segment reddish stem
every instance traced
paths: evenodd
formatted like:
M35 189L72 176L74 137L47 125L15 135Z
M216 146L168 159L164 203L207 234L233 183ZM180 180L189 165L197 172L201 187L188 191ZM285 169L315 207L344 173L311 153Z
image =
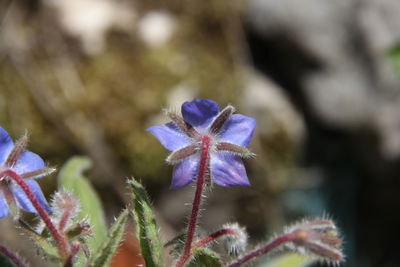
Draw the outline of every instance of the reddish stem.
M207 168L207 165L209 157L210 137L205 135L201 139L202 142L201 155L198 174L195 194L193 202L193 206L188 226L187 235L184 247L183 253L177 263L175 267L183 267L185 263L190 257L191 247L197 224L197 220L199 212L200 207L203 188L205 181L205 176Z
M261 255L269 253L270 251L283 244L292 241L298 237L293 233L289 233L278 237L269 242L263 246L259 248L252 251L231 263L226 267L237 267L244 263L245 262L251 260L251 259Z
M64 211L61 218L59 223L58 228L61 231L63 231L69 219L71 214L71 210L68 209Z
M73 265L73 259L75 255L79 252L80 248L80 243L73 243L71 247L71 252L70 254L64 263L63 267L72 267Z
M59 231L62 232L66 226L68 222L68 221L71 217L74 207L73 201L70 197L69 195L65 195L64 200L64 208L63 206L64 211L61 216L58 227Z
M227 228L225 229L221 229L200 240L194 243L192 247L193 248L198 248L207 244L224 235L234 235L236 232L234 230Z
M1 245L0 246L0 253L4 255L9 259L18 267L27 267L27 265L25 265L21 259L20 259L13 253L5 247Z
M18 184L24 192L36 210L38 214L42 219L48 228L54 239L56 241L60 256L62 259L66 259L68 256L68 244L65 238L61 235L52 222L48 214L39 202L36 197L22 178L18 174L13 171L8 169L0 173L0 177L6 175L8 176Z

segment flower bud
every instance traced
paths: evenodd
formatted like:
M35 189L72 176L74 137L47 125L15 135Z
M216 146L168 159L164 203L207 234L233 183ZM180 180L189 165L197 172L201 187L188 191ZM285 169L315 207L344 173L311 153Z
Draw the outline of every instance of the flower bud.
M245 228L241 227L236 223L228 223L223 226L223 229L225 229L229 230L229 234L223 235L222 239L226 248L229 252L230 254L237 255L244 251L245 251L247 245L248 237Z
M70 226L72 222L72 220L77 214L79 210L79 204L77 200L73 197L73 195L67 192L63 191L60 191L56 193L52 202L52 206L55 212L54 211L54 216L55 218L58 222L58 228L62 231L66 228Z
M312 220L304 220L287 228L285 234L292 235L291 242L287 244L288 248L303 254L309 254L316 257L321 260L336 264L344 260L344 256L341 250L342 241L335 225L331 220L325 219L316 219Z

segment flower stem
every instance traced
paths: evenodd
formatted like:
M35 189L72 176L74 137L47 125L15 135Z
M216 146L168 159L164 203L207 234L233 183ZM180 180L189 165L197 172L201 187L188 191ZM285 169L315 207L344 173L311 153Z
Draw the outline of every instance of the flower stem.
M201 157L199 167L195 194L192 207L192 210L189 222L186 239L183 252L175 267L183 267L186 261L190 258L190 254L192 246L193 239L195 232L197 224L197 220L200 208L201 201L203 188L205 181L205 176L207 168L209 157L210 137L205 135L202 139Z
M0 253L4 255L10 260L18 267L27 267L27 265L23 263L24 262L20 259L13 253L5 247L1 245L0 246Z
M196 242L193 244L192 248L198 248L203 246L209 243L222 236L227 235L234 235L236 232L233 230L228 228L224 228L217 231Z
M39 202L34 194L29 187L25 182L18 174L13 171L8 169L0 173L0 177L6 175L8 176L18 184L24 192L46 225L53 237L57 244L59 254L62 259L66 259L69 253L68 250L68 245L67 241L60 233L54 225L51 220L48 214Z
M231 263L226 267L237 267L246 262L258 256L269 253L271 251L279 246L283 244L291 241L297 238L295 234L291 233L289 233L280 236L276 238L264 245L235 260L235 261Z
M73 267L73 259L75 255L79 252L80 248L80 243L76 242L78 243L73 243L71 247L71 252L67 259L65 261L63 267Z

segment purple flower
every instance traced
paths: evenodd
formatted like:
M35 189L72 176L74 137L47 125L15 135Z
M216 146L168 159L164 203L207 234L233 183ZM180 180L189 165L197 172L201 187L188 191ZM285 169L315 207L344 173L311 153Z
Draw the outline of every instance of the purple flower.
M10 170L14 172L24 179L26 183L41 205L49 212L52 212L38 184L34 179L42 177L54 171L54 169L48 168L45 165L44 161L36 154L25 150L28 140L27 134L23 136L15 145L8 133L0 126L0 173L6 170ZM13 208L19 208L29 212L36 213L35 209L21 188L5 174L0 177L0 218L10 215L10 208L13 214L18 212Z
M211 100L196 99L191 102L185 102L182 106L182 114L183 118L175 113L167 112L167 115L171 118L172 122L162 125L154 126L147 129L156 137L165 148L172 152L167 158L167 162L175 165L174 167L171 188L178 188L187 185L196 179L200 161L201 141L203 136L208 136L210 139L209 160L207 165L207 169L212 181L221 186L245 186L250 185L241 157L248 157L253 155L247 148L253 133L256 123L254 119L240 114L233 114L235 110L230 104L220 112L217 103Z

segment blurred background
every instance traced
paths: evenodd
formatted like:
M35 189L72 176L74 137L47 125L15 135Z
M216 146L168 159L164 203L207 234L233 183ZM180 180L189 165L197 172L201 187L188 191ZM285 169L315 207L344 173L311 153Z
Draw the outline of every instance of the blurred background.
M226 222L237 221L248 229L251 244L256 244L274 233L280 233L284 225L295 221L304 216L327 216L334 219L342 231L347 258L343 266L384 267L400 266L399 224L400 192L400 0L262 0L206 1L148 0L2 0L0 4L0 123L15 139L28 130L31 138L30 150L40 154L50 165L60 167L72 155L87 155L95 162L88 175L103 201L109 223L129 200L125 179L133 176L144 183L152 198L164 241L183 231L193 194L191 186L176 190L168 190L172 168L163 162L168 152L145 129L150 126L167 122L161 108L180 109L181 103L197 97L213 99L222 107L231 102L241 113L257 118L257 127L250 148L258 157L245 161L252 187L229 188L215 187L206 200L201 225L207 231L215 230ZM14 227L11 218L0 220L0 242L29 259L31 266L46 266L29 241ZM132 266L140 261L132 232L129 227L123 244L112 266ZM55 176L40 180L47 197L55 191L56 183Z

